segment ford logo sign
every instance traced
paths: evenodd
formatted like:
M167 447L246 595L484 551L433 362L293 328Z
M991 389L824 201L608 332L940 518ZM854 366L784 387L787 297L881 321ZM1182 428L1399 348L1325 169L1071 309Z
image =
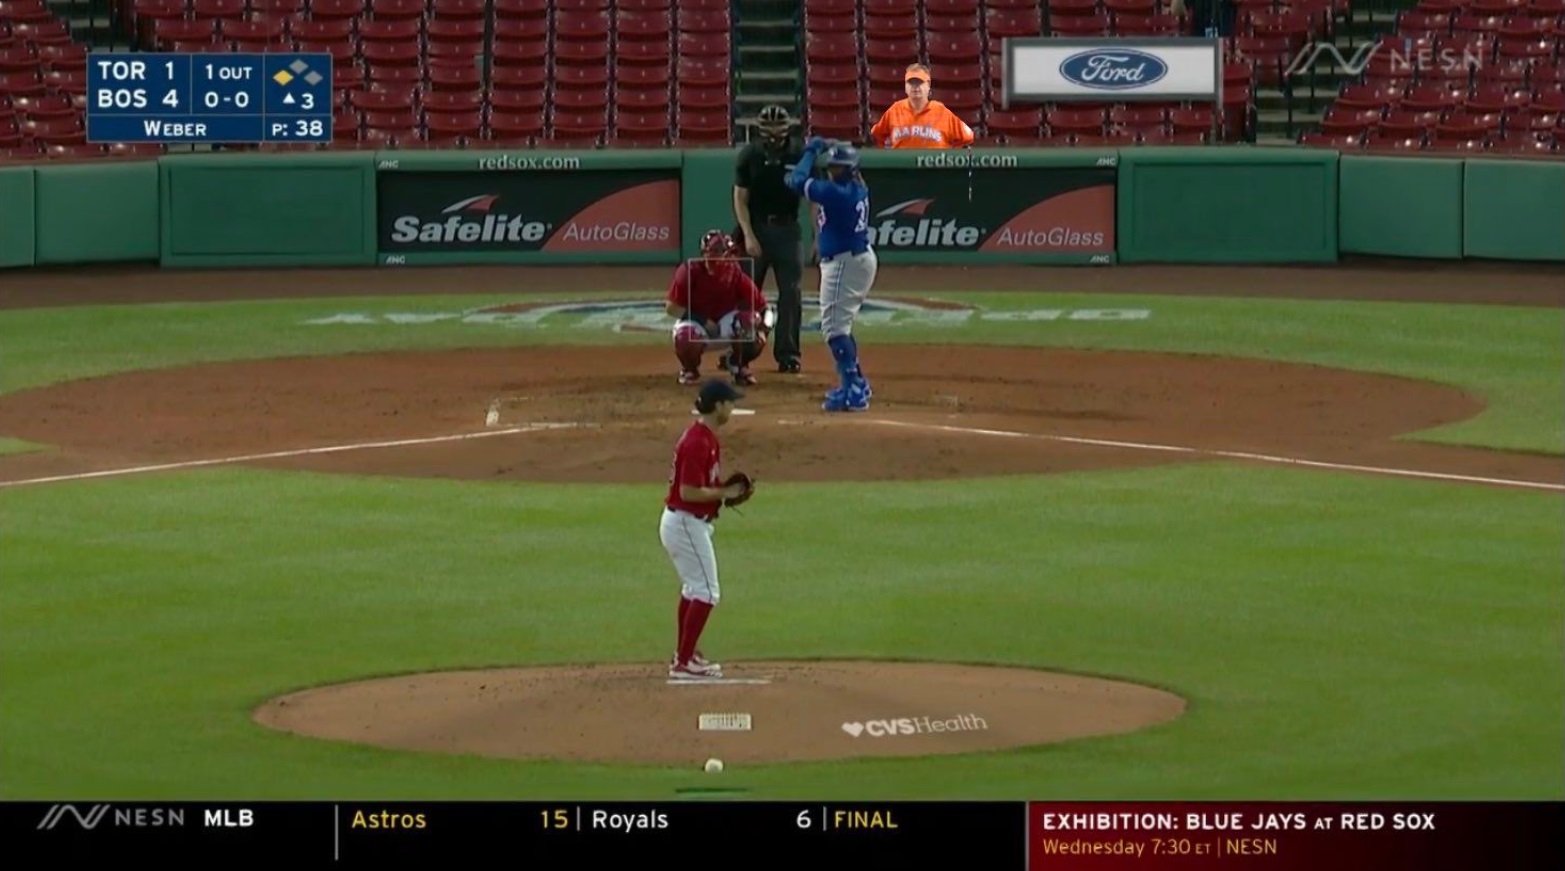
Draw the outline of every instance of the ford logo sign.
M1147 86L1164 78L1168 72L1168 64L1152 54L1130 49L1106 49L1100 48L1074 54L1064 60L1059 67L1060 74L1067 80L1084 87L1101 90L1129 90Z

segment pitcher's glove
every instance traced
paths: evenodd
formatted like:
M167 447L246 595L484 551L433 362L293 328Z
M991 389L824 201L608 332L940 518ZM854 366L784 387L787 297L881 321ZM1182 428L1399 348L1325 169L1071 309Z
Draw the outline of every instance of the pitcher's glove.
M737 495L725 498L723 504L727 507L736 507L748 501L754 493L755 487L754 479L742 472L735 472L727 477L723 483L725 490L735 485L742 485L741 492Z

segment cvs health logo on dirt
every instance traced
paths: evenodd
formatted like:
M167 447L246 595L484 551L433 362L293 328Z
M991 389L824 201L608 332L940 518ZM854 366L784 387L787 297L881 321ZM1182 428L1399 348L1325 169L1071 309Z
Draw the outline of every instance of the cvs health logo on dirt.
M975 714L964 714L945 719L935 719L928 716L844 722L840 728L849 735L855 738L866 736L875 738L942 733L987 730L987 721Z

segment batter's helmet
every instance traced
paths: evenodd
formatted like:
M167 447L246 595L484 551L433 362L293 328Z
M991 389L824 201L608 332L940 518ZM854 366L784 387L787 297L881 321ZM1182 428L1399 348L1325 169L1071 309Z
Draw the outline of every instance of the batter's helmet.
M859 165L859 153L852 145L844 143L838 143L827 153L826 166L839 166L846 167L851 170L856 170Z

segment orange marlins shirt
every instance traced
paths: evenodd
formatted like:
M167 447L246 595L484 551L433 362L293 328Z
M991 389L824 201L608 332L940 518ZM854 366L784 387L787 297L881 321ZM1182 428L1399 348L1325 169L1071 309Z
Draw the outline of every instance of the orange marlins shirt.
M974 131L939 101L929 100L922 112L915 112L911 107L908 99L904 98L891 105L871 130L871 134L877 144L895 149L938 149L967 146L974 142Z

